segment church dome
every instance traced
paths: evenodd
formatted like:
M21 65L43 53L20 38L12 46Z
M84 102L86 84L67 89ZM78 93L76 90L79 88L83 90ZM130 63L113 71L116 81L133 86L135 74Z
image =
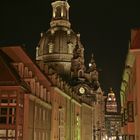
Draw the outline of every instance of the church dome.
M71 29L71 25L69 21L69 7L70 7L67 1L56 0L58 1L52 1L52 18L50 24L50 28L47 32L41 33L41 37L37 47L36 50L36 60L42 60L49 66L56 70L59 74L66 75L70 75L71 64L71 60L73 56L73 51L75 47L77 39L77 34Z
M77 36L72 30L64 27L55 27L57 28L52 28L47 31L48 32L41 33L41 36L37 49L36 59L38 60L42 60L49 65L50 65L57 70L56 68L59 67L59 71L60 71L64 72L64 68L68 70L65 71L69 71L70 69L71 60L73 56L73 50L76 44L76 40ZM61 71L60 69L61 66Z
M59 55L68 55L67 57L65 61L69 61L69 58L71 62L71 60L68 56L72 56L73 50L75 46L76 42L77 35L70 29L59 27L55 28L57 29L49 29L47 32L41 33L41 37L38 45L39 51L38 49L37 59L41 59L43 55L43 59L47 59L46 60L48 63L50 60L49 56L50 56L55 54L57 57L52 58L57 61L59 61L59 58L60 60L62 56Z

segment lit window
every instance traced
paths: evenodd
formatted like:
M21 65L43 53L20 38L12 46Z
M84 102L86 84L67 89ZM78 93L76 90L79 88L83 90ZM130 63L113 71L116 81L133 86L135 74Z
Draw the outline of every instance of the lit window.
M73 45L70 41L68 44L68 53L72 54L73 52Z
M1 129L0 132L0 139L2 137L6 137L6 129Z
M15 130L8 130L8 137L15 137Z
M53 43L49 43L48 46L49 44L49 53L53 53L53 49L54 47Z

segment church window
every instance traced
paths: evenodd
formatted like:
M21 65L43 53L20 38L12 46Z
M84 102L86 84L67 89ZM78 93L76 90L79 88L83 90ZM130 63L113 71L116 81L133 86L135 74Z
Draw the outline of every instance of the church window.
M73 52L73 45L70 41L70 43L68 43L68 53L72 54Z
M47 44L49 45L49 53L53 53L54 44L52 43Z

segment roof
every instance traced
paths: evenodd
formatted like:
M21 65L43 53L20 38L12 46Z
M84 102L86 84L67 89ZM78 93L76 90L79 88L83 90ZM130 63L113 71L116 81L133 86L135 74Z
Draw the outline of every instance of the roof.
M11 62L13 61L6 55L6 54L1 51L0 52L0 85L19 85L20 80L19 76L14 69L10 63Z
M37 76L39 81L44 85L51 85L51 83L46 75L44 75L44 74L41 70L36 64L25 51L21 46L9 46L7 47L1 47L0 50L8 56L11 60L12 61L16 63L17 61L17 63L19 62L23 62L28 68L34 72L34 76L35 75Z

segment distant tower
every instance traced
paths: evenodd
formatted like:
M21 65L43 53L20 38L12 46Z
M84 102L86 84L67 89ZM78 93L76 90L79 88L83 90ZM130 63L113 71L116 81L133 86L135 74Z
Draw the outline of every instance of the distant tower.
M106 112L109 113L117 113L117 104L115 94L112 89L111 87L110 90L110 91L107 96L106 107Z

